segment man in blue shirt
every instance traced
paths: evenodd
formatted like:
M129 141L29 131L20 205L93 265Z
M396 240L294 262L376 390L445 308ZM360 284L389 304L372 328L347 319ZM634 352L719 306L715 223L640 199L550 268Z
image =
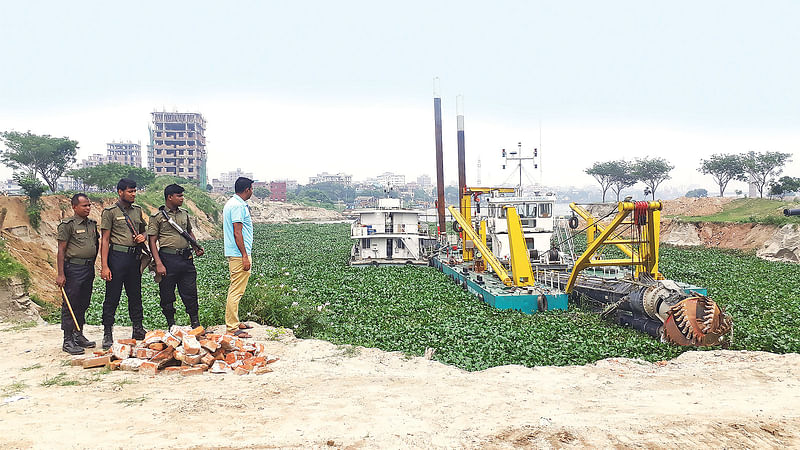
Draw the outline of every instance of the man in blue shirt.
M253 235L253 226L249 207L246 201L250 199L253 193L252 185L253 180L243 177L239 177L234 184L235 194L226 202L223 211L224 253L229 263L230 283L227 296L225 320L228 333L244 338L252 337L243 329L250 328L239 321L239 302L245 291L250 276Z

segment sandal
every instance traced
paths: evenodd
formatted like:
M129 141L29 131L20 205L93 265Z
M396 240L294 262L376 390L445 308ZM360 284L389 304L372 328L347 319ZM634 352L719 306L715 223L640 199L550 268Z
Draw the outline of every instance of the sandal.
M251 338L253 337L246 332L241 330L238 331L234 332L233 335L240 338Z
M240 322L238 326L240 330L248 329L252 329L253 327L246 324L242 322Z

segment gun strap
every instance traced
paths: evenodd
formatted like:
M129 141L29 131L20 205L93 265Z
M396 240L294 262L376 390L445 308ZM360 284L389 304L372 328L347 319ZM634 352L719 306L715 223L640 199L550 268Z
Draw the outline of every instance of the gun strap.
M125 219L126 224L132 234L132 238L138 234L135 230L132 221L127 213L120 203L121 202L117 202L116 205L121 211ZM135 244L144 254L150 255L149 250L142 244Z

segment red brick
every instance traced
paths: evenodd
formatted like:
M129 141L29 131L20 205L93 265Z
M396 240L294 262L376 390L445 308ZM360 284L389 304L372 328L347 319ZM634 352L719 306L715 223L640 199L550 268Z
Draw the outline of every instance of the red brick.
M234 342L233 342L236 349L242 351L244 348L246 344L246 342L242 339L234 337Z
M225 350L232 350L235 348L234 341L235 337L228 335L224 335L221 340L220 345L221 348Z
M109 365L109 369L112 370L119 370L120 368L120 364L121 364L123 360L119 359L118 360L112 361L111 362Z
M194 336L186 335L183 340L183 344L184 352L188 355L194 355L200 352L201 347L199 343Z
M225 354L224 350L220 348L212 354L216 360L224 360L225 358Z
M153 357L157 352L148 348L137 348L135 353L135 357L137 358L144 359L149 359Z
M180 372L182 376L186 376L199 375L203 374L205 368L201 367L190 367L188 368L182 368Z
M250 373L250 370L247 369L241 366L240 367L236 367L233 372L237 375L246 375Z
M181 346L181 348L175 350L172 357L179 361L183 362L186 356Z
M137 341L134 339L120 339L116 340L116 342L121 344L133 346L137 345Z
M216 341L208 339L204 339L199 341L200 345L204 348L210 352L215 352L219 347L219 343L218 345Z
M138 371L139 367L145 360L134 358L128 358L128 359L120 361L120 369L127 371Z
M237 360L235 355L233 352L226 354L224 361L228 364L232 364Z
M245 344L242 349L242 351L253 353L255 353L257 350L256 346L251 343L245 343Z
M169 346L151 357L151 361L158 362L166 360L173 358L174 348Z
M132 347L129 345L116 342L112 344L111 351L114 357L121 360L126 359L130 357L132 353Z
M177 366L169 366L171 367L167 367L163 370L165 374L173 374L180 373L182 369L181 367Z
M264 344L260 343L254 343L255 350L253 353L258 356L262 356L266 354L266 347Z
M105 366L111 362L111 355L106 355L102 356L98 356L94 357L86 358L82 363L83 368L89 368Z
M172 348L176 348L181 345L182 341L179 337L170 333L171 334L167 334L164 338L164 342L168 345L174 347Z
M204 334L206 332L205 331L204 327L200 326L198 327L193 329L188 332L188 334L196 337Z
M183 362L187 364L194 365L200 363L201 359L200 355L185 355L184 358Z
M82 355L80 356L76 356L72 358L71 363L72 366L81 366L83 365L83 361L93 356L89 355Z
M144 361L139 367L139 372L149 375L154 375L158 373L159 367L157 362L149 361Z
M165 349L166 348L166 344L162 343L153 343L148 346L149 349L157 351L161 351Z
M214 363L209 370L213 373L226 373L230 371L230 369L228 365L223 361L215 361Z
M154 343L160 342L164 342L163 340L166 336L166 332L163 330L152 330L148 332L147 331L144 341L147 345Z
M251 359L251 363L256 364L266 363L266 358L263 356L256 356Z
M270 364L275 362L279 360L279 358L275 357L271 358L266 360L266 364Z
M201 358L201 362L209 366L215 361L215 359L212 354L208 354L202 357Z
M209 340L216 342L218 344L219 344L221 340L223 335L211 333L205 335L206 339Z
M98 350L91 352L96 356L102 356L110 353L110 349L108 350Z

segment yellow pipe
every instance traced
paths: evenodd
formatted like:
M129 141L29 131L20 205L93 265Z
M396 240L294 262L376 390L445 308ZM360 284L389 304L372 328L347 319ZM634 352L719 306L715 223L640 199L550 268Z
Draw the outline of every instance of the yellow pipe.
M513 282L500 262L494 255L481 241L479 237L472 227L470 223L465 221L459 212L453 206L449 206L448 209L453 217L459 224L462 228L463 232L467 235L474 241L476 246L495 273L506 286L511 286Z

